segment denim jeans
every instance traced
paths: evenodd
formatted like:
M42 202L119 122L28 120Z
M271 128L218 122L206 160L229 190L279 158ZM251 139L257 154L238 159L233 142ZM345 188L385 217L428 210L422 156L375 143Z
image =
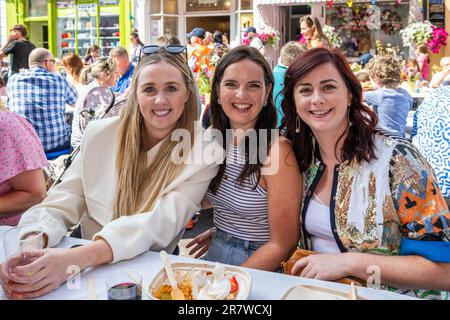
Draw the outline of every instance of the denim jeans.
M251 241L240 239L221 230L217 229L215 235L213 235L212 242L205 257L205 260L233 265L239 265L245 261L257 250L267 242Z

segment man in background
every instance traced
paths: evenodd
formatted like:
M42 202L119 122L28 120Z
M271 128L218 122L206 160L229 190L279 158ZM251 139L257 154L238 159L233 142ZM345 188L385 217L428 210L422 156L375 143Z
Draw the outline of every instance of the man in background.
M130 61L128 53L126 49L122 47L116 47L111 50L109 55L114 61L119 71L120 77L115 87L111 88L113 92L124 94L125 93L131 82L135 67Z
M0 50L0 66L2 61L5 56L10 55L9 71L7 76L8 78L12 75L19 72L21 68L22 69L28 69L29 67L28 59L31 51L36 48L34 44L27 40L27 28L23 25L19 24L12 27L7 42Z
M52 53L48 50L44 48L36 48L29 54L29 63L30 69L24 72L14 74L9 80L7 86L8 101L7 105L10 110L25 117L32 125L36 131L42 143L45 153L61 151L70 148L71 126L65 121L65 112L66 104L70 105L74 105L77 99L77 91L62 75L55 73L55 59Z

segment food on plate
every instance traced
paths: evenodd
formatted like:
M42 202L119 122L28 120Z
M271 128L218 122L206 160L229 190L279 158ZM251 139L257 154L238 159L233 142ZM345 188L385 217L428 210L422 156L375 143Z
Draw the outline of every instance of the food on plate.
M212 271L205 269L200 269L196 270L192 268L186 271L174 270L178 286L183 293L186 300L235 300L239 292L240 288L238 278L234 275L225 271L225 266L221 264L217 263ZM171 296L170 293L172 289L166 278L162 284L155 289L149 288L155 298L162 300L171 300Z

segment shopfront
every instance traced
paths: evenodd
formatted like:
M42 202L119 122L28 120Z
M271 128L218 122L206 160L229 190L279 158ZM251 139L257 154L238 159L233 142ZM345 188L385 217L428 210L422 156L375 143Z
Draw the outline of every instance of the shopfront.
M128 46L132 22L131 15L131 0L69 0L63 1L49 0L18 0L7 2L7 16L16 18L7 20L8 28L17 23L22 23L28 26L29 38L36 46L50 49L58 58L67 53L74 52L81 56L85 55L87 50L91 45L96 44L100 47L100 54L106 56L113 47L120 46Z
M341 37L342 41L341 48L349 58L355 57L365 52L375 51L378 40L383 46L389 44L394 48L398 48L398 53L406 56L410 55L409 48L404 48L399 31L408 25L412 20L421 21L427 18L426 12L427 0L382 0L362 1L354 0L336 1L314 0L260 0L255 3L254 11L258 13L256 28L270 27L279 31L282 39L281 45L290 40L296 40L300 37L299 18L304 15L311 14L317 17L322 23L334 27L336 31Z
M177 36L185 44L185 35L195 27L201 27L212 33L217 29L226 35L231 44L238 44L247 27L253 25L253 0L136 0L134 14L136 18L135 24L146 43L152 43L160 36L164 34L172 34ZM146 12L150 12L149 16Z

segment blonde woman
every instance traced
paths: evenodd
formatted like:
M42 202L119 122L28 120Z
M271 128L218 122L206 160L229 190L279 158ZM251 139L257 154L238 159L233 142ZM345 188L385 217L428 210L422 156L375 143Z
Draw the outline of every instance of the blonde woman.
M300 21L300 27L301 33L305 39L307 48L309 49L314 48L331 48L330 42L326 35L323 32L321 24L317 17L309 15L308 16L304 16L300 18L299 23Z
M70 249L52 249L36 251L29 256L35 261L25 266L2 266L0 280L9 298L30 298L43 295L55 289L68 278L67 267L76 264L82 269L132 258L149 250L163 250L173 252L184 231L184 226L196 212L211 180L218 171L217 165L221 160L222 148L215 142L203 141L202 129L195 126L194 121L198 119L198 106L192 73L181 55L169 53L162 48L157 52L141 59L133 78L128 101L120 116L94 122L87 127L79 155L67 172L64 180L52 190L42 204L34 207L24 214L19 224L31 223L44 229L47 247L55 246L66 234L69 228L81 222L82 236L93 241L81 247ZM179 141L172 141L172 133L184 132L191 151L183 153L183 157L204 160L189 164L185 161L179 162L171 156L179 145Z
M119 75L115 62L109 58L101 58L96 62L84 68L80 75L80 79L82 86L79 90L79 94L75 105L74 116L72 122L71 145L74 149L80 144L83 134L79 124L80 124L80 114L85 100L88 94L93 88L101 86L108 87L112 87L116 85Z

